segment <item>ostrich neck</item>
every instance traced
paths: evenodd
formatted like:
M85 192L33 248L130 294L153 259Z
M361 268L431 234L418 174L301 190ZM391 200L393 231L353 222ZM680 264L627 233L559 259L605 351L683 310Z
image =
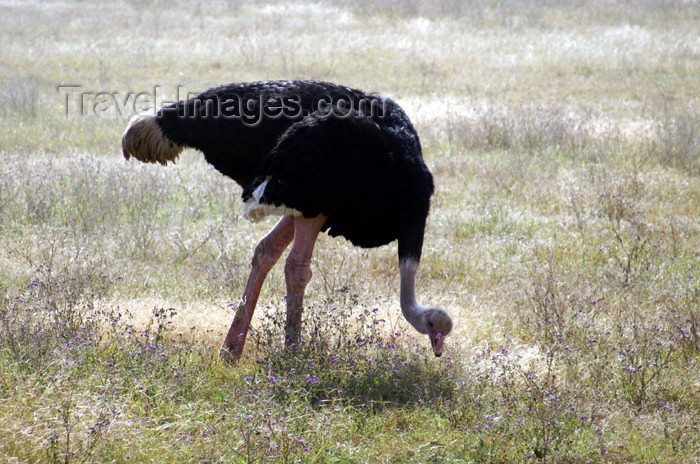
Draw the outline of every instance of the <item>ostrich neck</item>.
M418 266L418 262L413 260L406 260L399 263L400 273L400 303L402 312L406 320L419 332L425 334L427 331L424 315L426 308L417 303L415 293L415 277Z

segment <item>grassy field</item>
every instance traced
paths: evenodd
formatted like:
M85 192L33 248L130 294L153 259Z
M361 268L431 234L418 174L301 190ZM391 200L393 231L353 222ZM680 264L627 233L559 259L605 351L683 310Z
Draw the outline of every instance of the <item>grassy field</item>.
M462 1L229 2L0 2L0 444L1 462L260 462L698 463L700 458L700 6L698 1ZM129 117L153 95L161 100L228 82L295 78L327 80L392 96L406 109L418 129L436 186L418 282L420 302L445 305L457 324L441 359L433 358L428 343L404 322L399 311L396 244L365 251L324 235L319 238L306 300L304 344L296 358L282 352L284 276L280 265L267 277L242 363L234 368L218 362L218 349L243 290L253 248L275 219L253 224L240 218L240 187L208 166L200 153L186 153L177 165L164 168L122 159L119 139Z

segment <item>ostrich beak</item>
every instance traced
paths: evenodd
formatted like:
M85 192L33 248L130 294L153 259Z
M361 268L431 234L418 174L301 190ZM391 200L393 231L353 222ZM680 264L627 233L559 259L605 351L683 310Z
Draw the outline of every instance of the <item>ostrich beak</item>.
M436 357L441 357L443 349L443 345L445 337L440 333L432 333L432 331L429 331L429 335L433 351Z

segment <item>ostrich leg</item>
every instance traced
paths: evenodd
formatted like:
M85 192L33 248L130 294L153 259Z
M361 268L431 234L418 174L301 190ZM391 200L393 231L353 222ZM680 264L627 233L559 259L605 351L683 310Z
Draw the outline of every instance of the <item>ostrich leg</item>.
M320 215L314 218L296 217L294 223L294 241L285 262L285 273L287 293L286 297L287 315L285 341L286 345L293 347L298 344L301 331L301 322L303 307L303 298L305 289L312 275L310 267L310 262L316 240L321 229L327 220L327 216Z
M239 360L243 350L247 334L262 285L269 271L279 259L282 254L294 237L294 218L290 216L284 216L270 232L257 244L252 261L251 270L242 298L231 326L222 346L220 353L220 358L235 362Z

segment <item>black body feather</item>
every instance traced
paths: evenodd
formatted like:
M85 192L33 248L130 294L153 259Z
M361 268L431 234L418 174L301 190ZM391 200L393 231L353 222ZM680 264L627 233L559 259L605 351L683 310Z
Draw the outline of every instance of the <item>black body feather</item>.
M157 113L157 121L166 137L176 144L195 148L203 152L208 162L242 186L244 201L249 200L257 187L267 181L260 203L295 209L308 218L323 214L329 216L325 228L330 235L344 237L360 247L375 247L399 239L399 259L420 259L424 230L431 196L434 190L432 176L423 162L418 135L405 112L390 99L329 83L308 81L283 81L236 84L211 89L189 100L164 107Z

